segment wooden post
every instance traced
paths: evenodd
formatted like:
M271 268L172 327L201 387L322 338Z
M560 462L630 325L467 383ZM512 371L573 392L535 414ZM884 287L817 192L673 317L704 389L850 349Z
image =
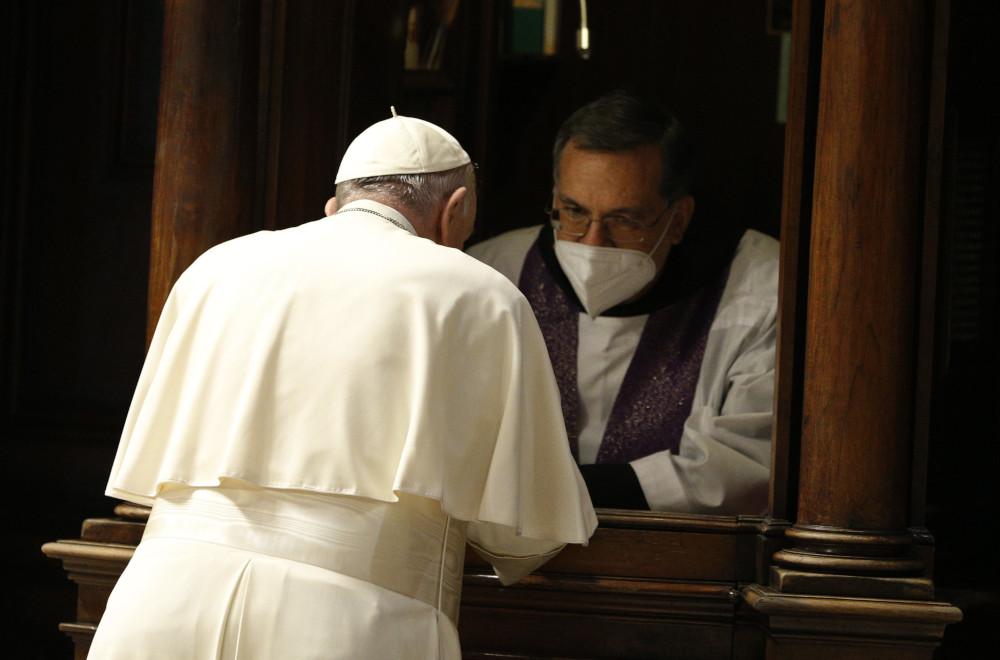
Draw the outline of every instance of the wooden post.
M888 0L861 3L831 0L826 5L820 88L810 259L798 522L789 534L805 549L781 554L779 564L809 570L837 570L852 574L888 576L920 575L923 568L907 556L914 379L915 316L921 231L922 127L925 16L922 2L901 3Z
M208 247L260 227L260 214L256 199L258 134L260 30L262 2L167 0L165 14L159 122L155 168L147 329L150 337L170 289L182 271Z
M909 530L918 303L925 172L925 73L930 52L927 45L929 2L885 0L826 0L824 10L809 256L799 479L796 523L786 534L792 546L774 554L768 586L755 585L743 591L748 604L766 619L769 658L871 657L930 658L946 626L960 618L960 612L946 603L936 603L926 553Z

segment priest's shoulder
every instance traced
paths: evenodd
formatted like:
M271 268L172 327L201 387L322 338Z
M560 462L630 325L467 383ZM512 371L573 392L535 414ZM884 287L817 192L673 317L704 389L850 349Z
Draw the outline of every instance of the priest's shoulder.
M503 257L504 255L518 253L522 254L527 251L537 238L543 225L535 225L511 230L477 243L467 248L466 252L480 260L489 263Z
M779 240L767 234L757 230L749 229L743 234L738 247L738 251L752 251L757 255L762 258L770 260L775 260L779 258L780 248L780 244Z
M767 294L776 298L779 278L780 250L780 242L771 236L752 229L745 232L739 243L730 268L730 280L742 281L742 287L748 291L753 291L758 295Z
M508 231L467 248L467 253L483 263L487 264L506 276L511 280L516 282L524 262L524 257L537 239L543 225L537 225Z

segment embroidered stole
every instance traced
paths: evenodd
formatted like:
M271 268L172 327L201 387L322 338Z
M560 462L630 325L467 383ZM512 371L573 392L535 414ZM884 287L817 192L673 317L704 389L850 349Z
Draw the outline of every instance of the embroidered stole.
M624 463L667 449L677 454L685 421L690 413L708 334L729 273L726 268L720 276L700 289L650 314L613 406L597 457L597 463ZM564 416L572 454L578 458L578 437L579 397L577 385L578 316L581 310L562 290L545 265L536 241L527 254L518 285L531 304L542 331L560 390Z

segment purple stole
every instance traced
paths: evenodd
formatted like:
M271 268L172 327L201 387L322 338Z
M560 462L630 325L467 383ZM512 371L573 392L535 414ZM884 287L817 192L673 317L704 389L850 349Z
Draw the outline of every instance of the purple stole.
M685 421L690 413L708 335L728 274L727 268L716 280L650 315L613 406L597 458L597 463L625 463L659 451L668 450L677 454ZM578 307L562 290L545 266L536 241L527 254L518 285L531 304L542 331L559 387L570 446L574 457L578 457L578 431L579 396L577 386Z

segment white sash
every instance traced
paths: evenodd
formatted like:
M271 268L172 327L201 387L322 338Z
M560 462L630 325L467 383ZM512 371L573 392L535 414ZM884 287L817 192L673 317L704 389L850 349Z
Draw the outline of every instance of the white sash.
M173 487L162 490L156 499L143 538L180 538L209 542L313 565L361 580L425 602L457 623L467 524L444 514L437 500L400 493L400 502L389 503L350 495L315 494L299 491L269 489L205 488Z

